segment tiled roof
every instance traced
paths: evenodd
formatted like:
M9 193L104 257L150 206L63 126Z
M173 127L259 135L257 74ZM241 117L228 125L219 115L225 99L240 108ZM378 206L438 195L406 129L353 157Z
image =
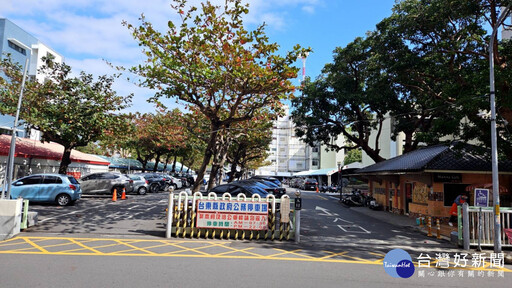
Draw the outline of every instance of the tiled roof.
M33 158L53 160L59 161L62 159L62 155L64 151L64 147L58 143L52 142L42 142L37 140L33 140L25 138L16 138L15 157L28 158ZM107 166L111 163L103 159L90 154L83 153L73 149L70 157L72 162L79 162ZM11 140L11 135L0 135L0 155L4 156L8 156Z
M444 144L432 146L423 148L377 163L355 171L354 174L379 174L409 172L416 172L428 170L435 171L492 171L491 160L488 151L472 145L466 144L456 144L454 145ZM512 172L512 161L499 161L499 171L506 172Z

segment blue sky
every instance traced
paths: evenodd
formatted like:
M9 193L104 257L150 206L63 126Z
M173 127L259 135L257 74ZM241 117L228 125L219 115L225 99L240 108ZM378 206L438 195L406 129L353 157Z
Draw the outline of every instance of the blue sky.
M7 18L64 56L65 62L72 66L75 73L81 70L97 75L116 73L105 63L105 59L115 65L130 67L142 62L144 58L137 44L125 27L121 25L121 21L126 20L130 23L137 24L139 15L144 12L146 19L163 31L168 20L175 20L175 16L169 5L171 0L72 0L0 0L0 18ZM267 24L266 32L272 42L277 42L281 47L281 51L288 51L296 44L313 49L306 62L306 75L312 78L317 77L325 64L332 61L332 52L335 48L344 46L358 36L363 37L367 31L375 29L375 25L390 14L395 0L250 0L250 11L245 20L246 25L250 29L263 22ZM150 112L154 110L152 104L146 103L146 99L152 96L152 92L125 81L117 81L115 88L121 96L130 93L135 95L131 111ZM223 3L223 0L213 0L214 3ZM190 3L199 3L199 0L191 0ZM303 66L299 60L297 66Z

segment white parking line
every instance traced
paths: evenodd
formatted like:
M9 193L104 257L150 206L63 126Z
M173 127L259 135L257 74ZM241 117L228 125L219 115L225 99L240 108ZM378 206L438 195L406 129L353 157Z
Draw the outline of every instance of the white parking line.
M141 205L137 205L133 206L129 208L126 209L129 210L130 210L140 206Z
M371 234L371 232L365 229L358 225L337 225L339 228L345 232L356 233L360 233ZM358 231L350 229L350 228L358 228L362 230L363 232ZM345 229L345 228L349 229L351 230L350 231Z
M92 209L94 209L108 205L114 203L113 201L112 203L108 203L101 205L96 206L87 208L82 210L78 210L64 214L61 214L57 216L43 219L38 221L38 222L42 223L46 221L54 219L60 217L68 215L71 215L76 213L81 212Z

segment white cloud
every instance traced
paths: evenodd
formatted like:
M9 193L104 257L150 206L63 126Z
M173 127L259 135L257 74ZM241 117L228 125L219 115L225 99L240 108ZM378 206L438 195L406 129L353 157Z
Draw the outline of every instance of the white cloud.
M65 57L65 62L72 66L74 73L82 70L95 75L99 75L116 73L101 59L106 59L114 64L129 67L136 65L144 60L141 49L131 35L129 30L120 23L125 20L134 25L140 24L139 18L142 13L159 31L165 31L168 20L177 20L177 16L170 6L171 0L154 0L148 1L130 0L0 0L0 17L6 17L22 28ZM245 20L247 24L258 25L265 22L270 29L285 30L290 17L298 17L285 11L292 9L304 13L314 13L315 7L322 4L320 0L280 0L276 1L260 0L247 0L250 4L250 11ZM126 81L119 81L116 85L116 89L120 95L131 93L135 93L134 104L139 108L153 110L152 104L147 104L144 100L154 95L151 91L136 86ZM224 0L213 0L213 4L224 5ZM191 5L199 5L200 0L190 0Z

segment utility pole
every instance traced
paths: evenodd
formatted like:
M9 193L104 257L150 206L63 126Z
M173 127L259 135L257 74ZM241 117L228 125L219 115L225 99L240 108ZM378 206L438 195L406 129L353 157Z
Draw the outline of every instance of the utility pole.
M18 125L19 116L23 95L27 71L28 70L29 58L26 58L24 70L17 107L16 114L12 131L11 141L8 158L7 169L6 169L4 189L2 193L1 198L10 199L10 193L12 180L14 172L15 144L16 146L16 132Z
M500 211L499 186L498 161L497 152L496 118L495 91L494 66L494 41L498 29L510 12L510 5L503 10L498 20L493 28L489 44L490 79L490 97L491 119L491 142L492 164L492 181L494 212L494 252L497 253L501 252L501 234Z

